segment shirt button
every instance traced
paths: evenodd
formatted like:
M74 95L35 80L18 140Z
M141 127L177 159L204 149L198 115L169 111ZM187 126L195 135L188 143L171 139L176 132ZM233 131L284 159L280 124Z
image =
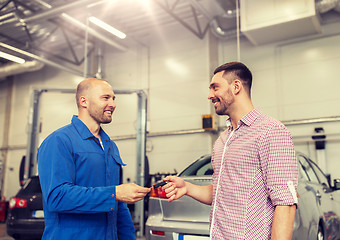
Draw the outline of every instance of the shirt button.
M112 194L112 197L114 197L114 194Z
M114 208L109 209L112 211L113 209Z

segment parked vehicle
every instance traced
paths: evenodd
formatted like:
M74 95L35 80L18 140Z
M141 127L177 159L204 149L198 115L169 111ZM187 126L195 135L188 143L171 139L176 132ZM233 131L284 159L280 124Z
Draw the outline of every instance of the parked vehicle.
M325 175L315 163L306 156L300 153L296 153L299 164L299 182L298 186L299 204L295 217L293 237L294 240L327 239L340 239L340 192L339 179L334 180L334 186L331 186L329 179ZM152 192L149 201L149 215L146 224L146 240L165 240L196 239L198 240L209 239L209 222L210 206L201 203L187 196L181 198L172 202L167 202L164 191L159 188ZM198 159L178 175L186 181L196 184L201 185L211 184L213 171L211 164L211 156L207 155Z
M44 214L42 204L42 194L40 186L39 177L37 176L33 176L27 180L25 184L14 197L10 199L9 204L9 210L6 224L7 226L7 234L15 239L41 239L44 229Z

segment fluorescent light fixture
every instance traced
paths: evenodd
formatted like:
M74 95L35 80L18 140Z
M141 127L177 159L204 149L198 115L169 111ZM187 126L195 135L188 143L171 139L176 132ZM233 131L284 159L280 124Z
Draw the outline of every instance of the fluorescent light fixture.
M99 19L95 17L91 16L90 18L89 16L89 21L90 21L96 25L111 33L116 36L122 39L126 38L126 34L113 27Z
M21 58L8 54L4 52L1 52L0 50L0 57L12 61L22 64L23 63L25 63L25 60Z

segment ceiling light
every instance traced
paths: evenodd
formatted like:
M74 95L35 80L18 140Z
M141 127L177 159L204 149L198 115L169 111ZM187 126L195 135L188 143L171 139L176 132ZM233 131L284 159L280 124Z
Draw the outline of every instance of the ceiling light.
M21 58L8 54L4 52L1 52L0 50L0 57L12 61L22 64L23 63L25 63L25 60Z
M116 36L122 39L126 38L126 34L120 31L106 23L99 19L95 17L91 16L90 18L89 16L89 21L90 21L96 25L111 33Z

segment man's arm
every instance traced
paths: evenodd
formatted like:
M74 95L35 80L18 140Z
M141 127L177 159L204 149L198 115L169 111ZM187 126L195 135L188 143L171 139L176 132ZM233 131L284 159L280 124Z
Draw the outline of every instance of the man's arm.
M295 154L293 142L290 133L283 124L277 124L268 129L268 132L264 135L259 144L260 148L260 162L263 173L263 177L266 181L267 191L272 202L275 207L272 228L272 240L283 239L291 239L293 231L295 213L298 202L297 192L298 176L298 163Z
M275 209L272 228L271 235L271 240L291 240L293 231L294 221L296 209L296 205L286 206L281 206L277 205Z
M162 187L165 191L167 193L168 201L170 202L177 199L181 198L184 194L191 197L198 201L208 205L211 205L212 201L213 189L212 185L196 185L185 181L181 178L174 176L169 176L164 179L164 180L169 182L169 183Z
M74 184L76 172L71 150L70 149L71 143L65 142L67 139L57 136L46 141L40 146L38 153L38 167L43 198L46 203L46 207L51 211L57 212L84 213L107 212L116 210L116 200L131 203L141 200L150 190L149 188L144 188L133 183L114 186L92 187L85 187Z

